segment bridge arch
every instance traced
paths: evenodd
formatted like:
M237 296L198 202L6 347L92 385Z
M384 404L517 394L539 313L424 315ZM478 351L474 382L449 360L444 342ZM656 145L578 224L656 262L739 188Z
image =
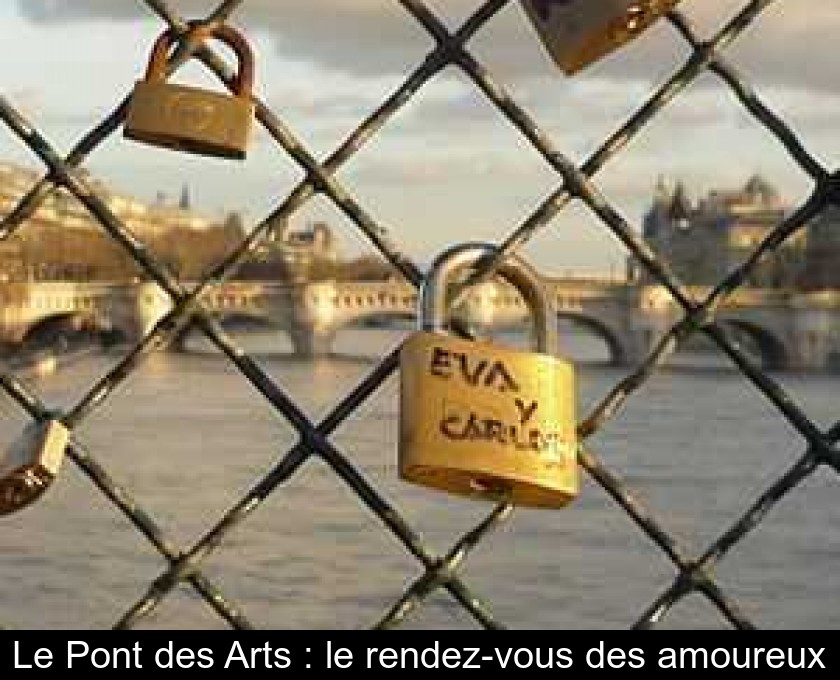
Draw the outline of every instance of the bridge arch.
M227 332L255 330L274 331L291 339L289 331L280 321L265 313L244 309L232 311L223 311L215 310L210 313ZM191 339L199 338L204 340L205 336L195 323L188 323L180 332L171 344L174 349L181 352L189 352L190 348L188 344Z
M619 366L627 364L629 360L629 354L619 335L608 325L597 318L581 313L561 311L557 313L558 320L566 320L584 329L604 342L608 350L610 364ZM560 338L561 354L563 345L562 332Z
M777 334L763 326L753 322L735 318L721 319L721 325L733 332L738 340L746 339L749 349L758 355L764 368L774 370L781 370L790 367L790 353L784 342Z
M377 309L374 305L363 309L347 310L325 325L312 325L296 330L292 329L291 334L297 351L305 356L335 355L355 359L381 356L391 351L400 334L404 332L406 337L414 330L416 322L416 314L410 310Z
M95 335L101 339L113 330L101 317L88 311L70 311L53 314L40 318L28 327L21 338L21 345L37 346L51 344L58 342L60 337L77 336L85 334Z
M279 329L279 324L267 315L243 310L238 310L234 312L214 313L214 315L219 321L222 326L227 329L244 328L253 327L265 329Z
M351 328L387 328L399 322L407 322L415 324L417 316L415 312L404 310L370 310L365 312L361 312L351 318L341 321L335 328L336 332L340 332L342 329Z
M619 334L607 324L595 317L580 313L570 312L557 312L557 320L566 320L584 329L602 341L607 349L610 364L623 365L627 363L629 354ZM332 334L340 333L343 329L373 327L389 328L394 326L396 322L416 323L416 313L405 310L358 310L358 313L339 322L331 330ZM490 327L499 330L521 329L528 331L528 319L521 319L517 321L512 320ZM560 349L563 354L563 337L560 333Z

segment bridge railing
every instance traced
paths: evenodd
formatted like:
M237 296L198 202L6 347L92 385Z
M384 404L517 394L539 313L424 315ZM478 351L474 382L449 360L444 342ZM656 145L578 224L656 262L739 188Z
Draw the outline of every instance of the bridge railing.
M474 592L462 558L500 524L516 516L507 505L497 506L475 530L453 540L453 549L436 550L425 544L405 517L378 491L330 436L398 369L398 352L386 356L321 422L313 422L276 381L230 338L216 320L197 302L204 290L231 275L263 241L276 220L291 217L316 196L330 200L368 242L416 288L424 273L388 237L371 212L343 185L336 172L363 151L368 142L449 65L458 68L557 174L557 185L532 214L500 244L498 257L485 265L479 278L489 278L505 259L518 252L535 236L549 231L553 219L573 203L583 204L669 294L683 313L633 371L618 383L578 424L584 444L579 463L673 565L673 577L637 619L637 627L651 627L662 621L677 603L696 593L707 599L733 627L749 628L755 625L715 576L715 566L766 517L768 511L822 468L840 470L837 443L840 427L821 428L782 386L735 343L714 316L719 303L741 287L758 264L840 196L838 176L818 159L747 82L728 58L727 50L772 4L794 14L798 3L748 0L730 20L708 36L699 33L685 14L675 10L667 16L678 40L688 47L688 57L582 165L575 164L498 77L488 70L469 49L470 41L514 0L477 1L474 13L453 32L423 0L398 0L407 20L414 21L435 40L433 50L367 118L322 162L264 102L257 101L257 118L272 138L304 172L305 178L262 223L255 225L240 246L198 285L185 285L157 260L111 211L82 171L84 162L124 123L129 92L65 157L38 123L24 117L22 102L0 96L0 121L44 163L45 173L0 227L3 237L25 227L27 217L60 186L75 195L102 227L171 298L173 309L71 408L60 415L71 431L103 408L117 389L161 343L174 336L191 321L291 425L300 439L263 478L254 480L253 490L221 515L194 546L177 546L160 524L98 460L78 433L73 434L68 456L93 483L94 493L103 493L169 564L138 601L129 603L115 626L129 628L142 623L180 584L188 584L229 626L251 627L248 616L205 571L205 560L226 538L240 530L257 507L282 488L314 456L326 461L340 483L347 485L422 567L423 573L377 624L389 628L404 622L437 591L444 590L483 627L503 627L489 603ZM773 229L747 259L698 302L600 190L594 178L701 75L715 77L727 86L755 122L777 141L812 184L808 199ZM757 497L746 512L699 553L681 544L598 456L588 443L668 361L680 341L697 333L708 337L800 437L805 455L792 452L788 469ZM194 55L230 88L235 76L229 64L200 39L203 24L229 19L246 0L224 0L205 22L190 24L163 0L143 0L143 4L181 37L183 48L170 61L172 71ZM1 386L33 420L51 416L52 408L11 371L0 376ZM14 625L14 613L0 609L5 623Z

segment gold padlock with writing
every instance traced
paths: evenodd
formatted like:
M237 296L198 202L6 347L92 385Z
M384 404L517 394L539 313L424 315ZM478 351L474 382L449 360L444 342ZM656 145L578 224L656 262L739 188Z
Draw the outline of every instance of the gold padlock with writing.
M131 99L124 130L125 137L150 144L201 155L225 158L245 159L255 112L253 97L254 75L254 57L248 42L239 32L226 24L213 31L212 36L230 46L238 57L239 65L233 95L167 82L167 57L176 40L176 34L171 30L162 34L155 43L144 80L136 83Z
M407 481L457 494L496 501L506 500L521 506L554 508L564 506L578 495L579 484L575 370L569 362L556 356L557 321L535 271L523 261L513 257L500 268L500 275L520 292L533 317L538 353L503 347L490 342L461 339L444 334L447 288L455 276L469 271L481 260L496 252L491 244L464 244L447 251L433 263L421 292L419 330L401 349L399 475Z
M573 74L608 54L636 37L658 19L673 8L680 0L521 0L524 8L549 53L560 68L569 75Z
M0 516L18 511L36 501L50 485L58 474L69 438L69 431L59 420L51 419L29 425L18 440L8 449L0 460Z

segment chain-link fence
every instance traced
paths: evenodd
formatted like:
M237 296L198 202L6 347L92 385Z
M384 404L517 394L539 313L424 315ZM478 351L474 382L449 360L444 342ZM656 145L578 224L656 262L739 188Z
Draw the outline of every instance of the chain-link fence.
M422 566L424 573L380 619L378 627L397 627L439 589L446 590L482 627L503 627L490 605L476 595L463 568L465 557L496 527L511 518L514 508L502 503L442 555L432 550L330 437L398 368L398 349L388 356L320 422L313 422L279 384L232 340L216 318L201 306L202 293L231 276L257 249L276 220L291 217L316 196L327 197L412 285L420 286L423 272L387 239L385 230L337 179L337 171L364 148L389 121L446 67L457 66L557 173L557 189L499 246L496 256L483 264L472 282L489 279L505 259L518 252L573 202L583 203L642 266L651 279L665 288L684 313L644 360L580 421L580 464L674 565L676 577L637 619L638 628L653 627L685 596L699 593L712 602L733 626L749 629L754 624L714 576L714 569L781 499L824 465L839 470L836 446L840 425L823 432L772 377L734 341L715 317L721 303L744 284L753 269L825 208L838 202L838 179L807 150L786 124L755 93L726 58L725 51L774 1L753 0L708 40L700 37L686 16L676 10L667 16L674 30L691 48L687 61L580 167L568 159L502 84L468 50L469 41L513 0L487 0L454 33L422 0L398 0L405 13L433 37L436 46L391 95L321 163L262 101L256 101L257 118L280 147L303 169L306 178L200 284L188 289L112 212L80 170L86 159L125 123L129 95L64 158L12 100L0 96L0 118L45 163L46 173L0 226L3 238L13 233L61 186L73 194L154 282L169 295L175 305L138 344L73 407L57 415L71 431L97 411L129 376L141 369L147 356L190 324L201 331L294 428L300 441L192 546L179 548L125 487L101 465L77 435L72 437L67 453L74 462L168 562L168 568L151 582L145 595L128 607L115 626L130 629L148 617L180 584L187 583L232 627L251 628L249 617L202 569L206 558L313 457L321 458L335 474L336 483L346 484ZM774 228L766 239L701 301L695 300L674 274L600 192L592 178L689 85L706 72L720 78L767 133L773 136L814 183L809 199ZM695 333L709 338L804 440L806 452L703 552L691 555L631 493L586 444L668 360L679 343ZM205 20L189 23L162 0L143 0L144 4L178 34L181 42L169 62L170 73L195 57L232 88L236 74L204 40L208 29L228 21L244 0L226 0ZM36 421L56 414L12 372L3 373L0 385Z

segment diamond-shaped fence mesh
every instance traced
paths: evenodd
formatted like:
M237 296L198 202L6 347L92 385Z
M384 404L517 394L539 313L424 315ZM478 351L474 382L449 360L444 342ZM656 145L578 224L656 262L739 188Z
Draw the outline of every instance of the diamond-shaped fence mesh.
M823 466L838 469L838 426L824 432L767 372L730 335L716 317L719 306L743 286L757 266L839 197L837 177L814 157L780 117L761 100L726 57L726 48L754 23L773 0L752 0L707 40L700 37L684 14L672 10L667 19L690 48L690 56L589 159L579 166L571 161L499 81L468 49L469 42L513 0L487 0L454 33L422 0L399 0L408 21L416 21L434 39L435 47L391 95L321 162L263 102L255 100L257 120L305 174L305 179L202 281L191 287L178 279L110 209L82 169L84 161L125 122L129 95L63 159L50 141L7 96L0 97L0 117L8 128L42 160L47 172L2 222L0 236L12 235L59 187L75 195L105 231L173 301L172 310L71 408L58 414L9 370L0 377L0 386L35 421L58 416L71 432L69 458L169 564L136 602L128 603L115 627L134 628L152 614L179 586L188 585L230 626L249 629L252 620L208 573L206 562L269 498L277 496L316 457L324 463L335 483L346 485L419 564L423 572L375 624L386 629L400 625L439 591L446 591L480 626L503 627L488 597L479 597L469 582L466 558L492 531L515 515L513 506L502 504L441 554L429 548L409 521L393 506L332 437L399 368L398 349L389 354L319 422L313 422L277 380L235 342L203 302L202 295L227 278L260 246L275 221L293 216L317 195L329 200L413 287L421 285L423 274L390 240L382 227L337 179L337 171L363 150L366 144L446 67L458 67L557 173L557 189L498 247L495 256L481 265L471 282L487 280L572 203L582 204L612 233L681 310L680 317L635 369L579 422L580 465L673 565L675 577L637 618L638 628L656 626L678 602L700 593L734 626L747 629L755 625L716 577L715 569L731 550L761 523L770 510ZM812 181L811 197L774 228L747 259L698 301L599 190L594 177L685 89L704 73L716 75ZM98 459L75 430L102 407L128 378L140 370L153 351L177 336L188 324L199 330L293 428L298 440L266 475L254 480L250 491L209 526L194 546L178 546L168 535L165 528ZM601 461L588 443L668 361L679 343L694 334L706 336L743 373L757 391L802 438L804 451L782 476L757 497L747 512L698 554L688 550L638 500L624 482ZM235 71L204 41L209 29L228 21L244 0L225 0L206 20L187 22L162 0L142 0L176 34L180 42L169 63L170 73L191 59L198 59L230 88L235 85ZM5 611L3 624L16 624Z

